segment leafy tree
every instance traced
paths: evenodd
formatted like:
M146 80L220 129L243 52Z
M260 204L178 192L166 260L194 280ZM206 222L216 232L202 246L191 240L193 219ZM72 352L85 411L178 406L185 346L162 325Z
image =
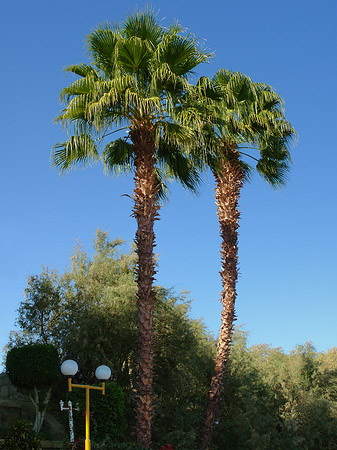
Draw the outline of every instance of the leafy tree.
M49 344L33 344L20 347L14 347L7 353L6 362L6 371L13 385L20 388L24 388L29 390L29 397L35 409L36 416L33 429L37 434L42 426L45 414L50 398L53 386L59 377L59 356L56 348ZM41 394L41 390L45 391L43 400L40 398Z
M155 245L154 221L158 219L159 206L158 161L165 162L168 172L175 175L187 186L194 186L193 171L188 171L188 164L180 153L181 147L191 140L191 134L185 126L175 120L175 108L188 89L187 79L197 65L207 60L209 55L201 50L195 38L190 35L182 36L182 27L175 22L169 29L160 26L152 11L130 14L122 25L111 26L107 24L96 29L87 39L89 52L92 59L91 65L81 64L69 66L66 70L82 77L62 91L61 98L65 103L65 108L57 120L69 128L71 136L68 141L55 145L53 155L54 165L64 171L77 164L82 165L100 160L98 145L114 132L114 127L122 125L128 129L129 144L126 138L113 141L106 144L103 154L107 167L111 170L129 169L134 166L134 203L133 214L137 221L136 244L138 258L137 271L138 327L139 333L137 396L137 437L139 445L151 446L153 349L152 344L152 334L154 299L153 281L155 273L155 266L153 249Z
M22 303L19 309L17 323L21 329L25 329L27 333L31 336L32 341L35 341L37 336L40 343L48 344L52 342L52 336L55 336L55 331L58 321L61 298L60 288L57 284L58 282L57 273L44 270L40 275L28 277L28 285L25 291L26 302Z
M317 354L311 344L300 346L288 354L277 348L271 348L265 344L247 348L246 334L238 329L234 334L230 358L219 410L219 422L216 426L212 449L216 450L226 447L232 449L267 450L271 448L279 450L312 449L324 448L335 449L337 417L336 403L326 399L318 387L320 383L321 365L324 358L323 354ZM330 386L334 385L332 378Z
M269 86L259 83L253 83L250 78L237 72L233 73L226 70L220 70L211 81L207 79L201 79L199 83L203 95L197 98L197 107L206 102L208 109L210 100L216 99L217 103L212 116L207 112L204 129L204 137L206 152L206 160L214 175L216 184L215 197L222 241L221 252L222 267L220 272L222 283L221 301L223 306L221 316L221 326L218 342L214 373L210 387L202 435L201 448L209 449L212 436L212 429L223 383L224 374L229 353L235 316L235 308L238 255L238 232L240 213L238 206L241 190L251 168L246 161L247 158L255 162L256 169L270 185L276 187L284 183L290 157L288 149L289 142L294 134L294 130L284 116L282 99ZM247 153L247 148L255 150L254 156ZM256 150L259 151L259 158L256 157Z

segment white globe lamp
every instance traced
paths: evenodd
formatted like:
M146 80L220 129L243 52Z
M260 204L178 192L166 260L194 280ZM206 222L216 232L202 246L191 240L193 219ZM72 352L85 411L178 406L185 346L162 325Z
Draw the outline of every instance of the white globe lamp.
M70 377L70 376L74 376L78 371L78 364L73 360L67 360L63 362L61 366L61 371L63 375Z
M111 375L111 370L108 366L104 365L102 365L96 368L95 374L96 378L101 381L105 381L109 379Z

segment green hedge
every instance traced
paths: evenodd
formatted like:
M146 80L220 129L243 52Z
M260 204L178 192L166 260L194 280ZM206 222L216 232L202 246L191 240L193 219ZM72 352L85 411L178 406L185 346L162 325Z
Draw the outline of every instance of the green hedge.
M41 388L53 385L60 375L59 358L58 351L53 345L47 344L31 344L13 348L7 353L6 362L6 371L13 385L18 387L31 389L35 387L39 387Z

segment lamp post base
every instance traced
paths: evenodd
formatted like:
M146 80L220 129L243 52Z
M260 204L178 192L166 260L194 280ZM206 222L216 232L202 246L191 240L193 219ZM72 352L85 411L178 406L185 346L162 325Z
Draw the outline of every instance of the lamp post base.
M90 439L86 439L85 442L85 450L91 450L91 443Z

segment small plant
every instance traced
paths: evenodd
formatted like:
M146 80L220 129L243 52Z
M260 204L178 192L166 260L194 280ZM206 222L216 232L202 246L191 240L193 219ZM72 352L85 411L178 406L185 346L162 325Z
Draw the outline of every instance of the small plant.
M42 450L40 440L37 436L32 430L30 426L25 420L20 420L9 428L5 436L4 444L0 444L0 449L5 450Z
M167 442L166 446L163 446L159 449L162 450L174 450L174 448L168 443Z

